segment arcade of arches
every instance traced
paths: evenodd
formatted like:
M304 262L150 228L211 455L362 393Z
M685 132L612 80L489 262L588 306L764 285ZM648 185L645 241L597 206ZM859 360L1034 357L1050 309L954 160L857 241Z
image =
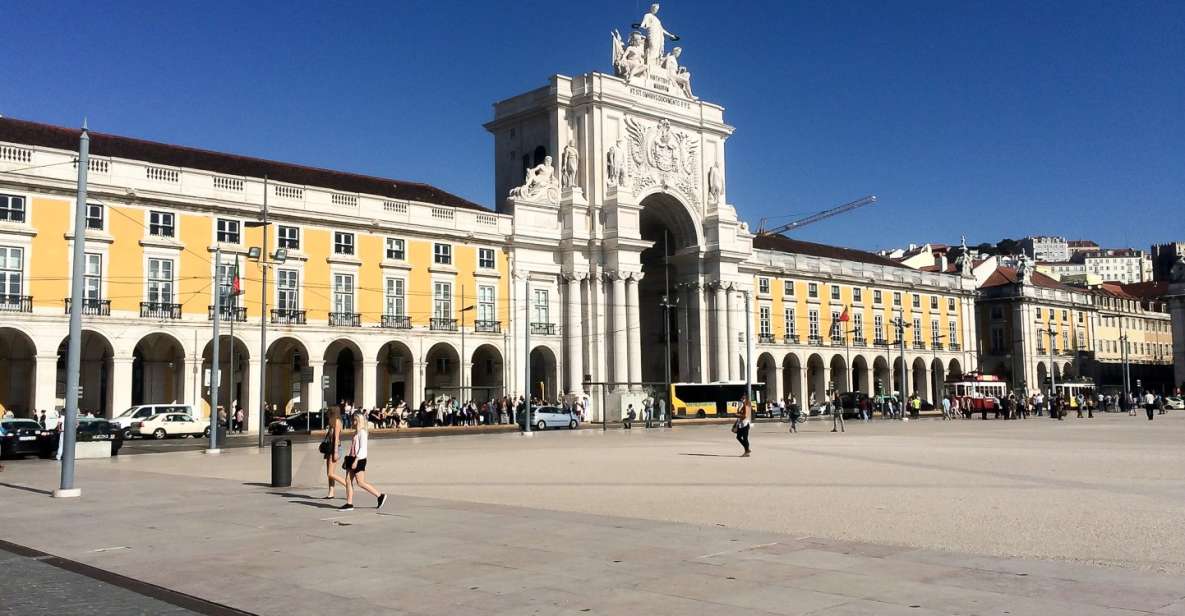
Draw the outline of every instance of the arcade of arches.
M848 359L844 353L827 354L813 353L804 359L794 352L777 355L763 351L757 358L757 380L761 384L764 399L792 400L796 402L821 403L834 393L852 391L873 395L888 394L890 389L889 359L883 354L872 356L863 353L851 354L851 370L847 370ZM917 357L912 365L909 391L927 402L934 402L942 396L946 377L963 374L959 360L951 360L947 365L936 359L930 364ZM892 391L900 391L900 360L896 357L895 374L892 378Z

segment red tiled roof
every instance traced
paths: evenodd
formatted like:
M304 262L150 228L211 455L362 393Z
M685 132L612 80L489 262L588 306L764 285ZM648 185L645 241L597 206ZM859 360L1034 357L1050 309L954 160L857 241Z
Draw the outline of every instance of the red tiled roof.
M427 184L362 175L149 141L91 131L90 152L95 155L121 158L174 167L183 167L231 175L261 178L265 176L275 181L353 193L368 194L472 210L491 211L487 208ZM9 118L0 118L0 141L72 151L77 151L81 130Z
M987 278L980 288L989 288L1003 286L1010 284L1016 284L1018 280L1017 272L1015 268L1000 266ZM1083 291L1062 283L1033 269L1030 273L1030 282L1040 287L1071 291Z
M821 244L794 239L781 235L757 235L752 242L755 249L768 250L786 253L800 254L879 265L908 269L912 269L893 260L873 253L852 249Z
M1070 247L1097 247L1099 246L1096 242L1089 240L1069 240L1066 244Z
M1169 283L1166 281L1150 281L1146 282L1123 284L1116 285L1126 294L1134 298L1146 300L1150 300L1159 299L1167 295L1169 288Z

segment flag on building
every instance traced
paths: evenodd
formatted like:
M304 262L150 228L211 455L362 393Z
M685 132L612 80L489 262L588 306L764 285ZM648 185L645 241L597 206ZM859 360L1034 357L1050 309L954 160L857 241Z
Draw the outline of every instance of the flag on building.
M243 290L241 284L238 255L236 255L232 278L231 289L231 294L236 296L242 294Z
M849 320L848 307L847 309L846 305L842 313L839 318L840 323L841 322L848 322Z

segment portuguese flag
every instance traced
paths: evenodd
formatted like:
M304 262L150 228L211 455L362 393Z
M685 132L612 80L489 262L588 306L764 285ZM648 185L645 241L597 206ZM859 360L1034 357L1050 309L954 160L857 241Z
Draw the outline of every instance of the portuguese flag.
M241 295L243 292L240 275L239 262L238 256L236 254L231 286L231 291L232 295Z

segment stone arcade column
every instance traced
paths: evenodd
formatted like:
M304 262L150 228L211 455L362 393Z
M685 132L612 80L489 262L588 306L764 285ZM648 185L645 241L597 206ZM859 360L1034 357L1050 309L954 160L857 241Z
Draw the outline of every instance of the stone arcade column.
M111 395L112 407L108 409L109 415L120 413L131 406L132 368L134 361L132 357L115 357L112 361L113 366L111 384L112 391Z
M714 323L715 337L715 344L713 350L715 354L715 370L713 381L724 381L729 380L728 343L727 311L726 290L722 283L717 283L714 288L715 299L711 317Z
M1167 298L1169 303L1171 319L1172 347L1172 353L1174 369L1174 377L1173 388L1185 386L1185 281L1175 280L1170 283ZM1181 266L1181 261L1179 261L1174 270Z
M56 385L57 359L56 355L39 354L35 361L35 388L32 400L33 407L31 411L50 410L55 409L56 395Z
M808 410L805 403L807 397L806 390L803 386L803 369L801 365L797 368L792 368L789 376L790 381L784 383L785 389L782 395L783 399L790 395L794 395L797 403L800 405L800 409L804 411ZM780 371L786 369L783 367L779 367Z
M642 277L642 273L634 273L626 282L627 312L627 327L629 359L629 380L631 384L631 389L637 390L641 388L642 374L641 359L640 328L639 283Z
M567 325L565 333L567 340L567 354L568 382L567 393L580 396L583 392L583 335L581 307L581 281L583 277L578 275L572 275L567 278Z
M772 384L772 390L770 394L770 399L765 402L771 402L775 400L781 400L785 398L783 378L783 371L780 365L776 365L774 371L774 380Z
M255 432L259 427L258 393L261 387L260 372L260 361L256 357L247 361L247 370L248 368L246 394L239 404L243 407L246 420L246 431Z
M362 358L361 382L362 394L361 398L363 407L370 410L376 406L378 361ZM461 369L463 374L465 359L461 358Z
M697 291L690 285L686 284L678 284L673 290L671 299L678 298L677 306L673 308L675 317L674 321L678 331L671 330L671 335L677 335L678 340L677 351L679 359L678 372L672 371L672 380L679 382L688 382L693 380L690 376L693 372L694 359L692 353L699 350L692 345L692 337L693 329L690 325L689 317L692 298ZM664 318L668 316L664 312Z
M725 316L727 341L727 369L724 374L727 380L743 380L744 376L739 369L737 358L739 353L738 340L738 327L742 322L739 317L737 305L737 293L730 286L726 293L726 312Z
M302 400L302 410L312 412L316 412L320 410L324 404L324 391L321 386L321 382L324 371L324 362L315 360L310 358L308 362L309 367L313 372L313 380L307 385L308 395L308 400ZM285 412L285 409L279 408L280 412Z
M613 317L611 325L613 336L612 355L614 368L612 378L613 382L620 383L614 388L619 390L625 388L624 384L629 380L628 367L628 344L627 333L626 284L625 279L620 272L616 272L611 275L612 283L612 297Z

